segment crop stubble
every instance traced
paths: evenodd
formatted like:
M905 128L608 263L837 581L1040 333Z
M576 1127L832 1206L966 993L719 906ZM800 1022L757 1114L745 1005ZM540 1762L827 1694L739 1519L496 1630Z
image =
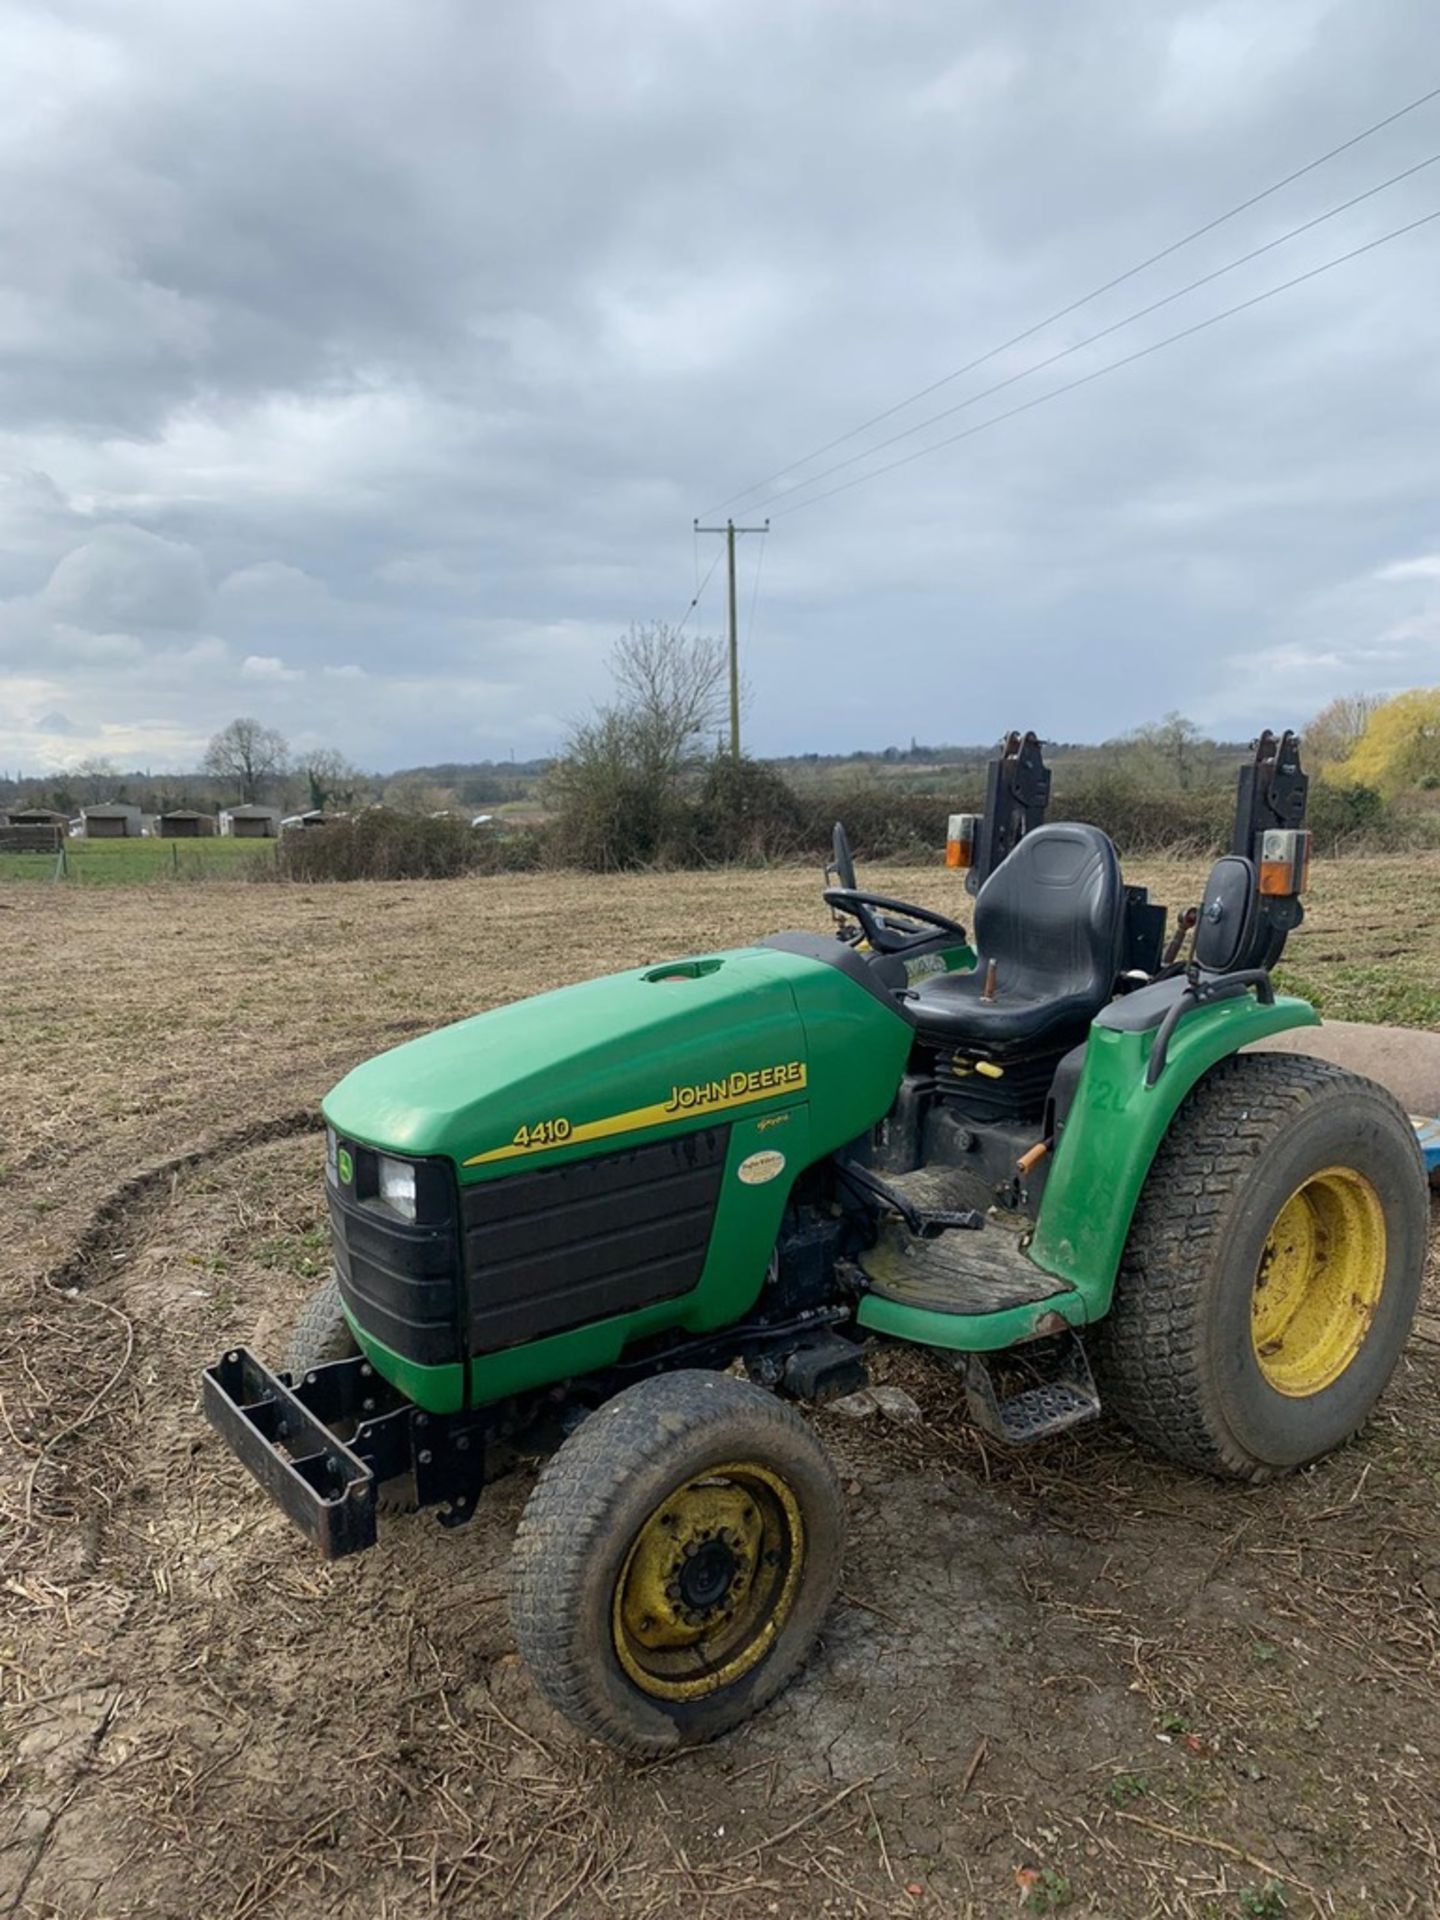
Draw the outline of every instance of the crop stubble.
M966 1426L956 1376L912 1354L883 1363L925 1409L917 1426L820 1418L851 1490L852 1549L844 1596L813 1670L763 1719L721 1746L638 1771L576 1744L543 1710L514 1660L504 1610L506 1548L527 1479L497 1484L472 1526L447 1535L424 1516L392 1524L375 1553L331 1568L316 1562L211 1441L196 1412L196 1371L224 1344L243 1338L272 1353L324 1261L318 1137L304 1130L324 1089L353 1062L420 1029L568 979L822 920L811 873L542 877L426 885L0 891L7 979L0 1080L6 1126L0 1152L0 1555L0 1899L26 1915L346 1916L435 1912L518 1915L986 1914L1015 1911L1023 1868L1047 1897L1106 1915L1239 1913L1280 1885L1291 1911L1428 1913L1440 1903L1436 1759L1440 1443L1434 1275L1424 1324L1379 1418L1355 1446L1313 1472L1257 1493L1220 1488L1157 1466L1107 1427L1027 1456L998 1456ZM1355 1018L1375 991L1424 1024L1440 945L1440 865L1377 861L1322 869L1289 975ZM940 899L953 885L933 870L873 874L885 891ZM1194 893L1198 870L1158 865L1145 875L1172 903Z

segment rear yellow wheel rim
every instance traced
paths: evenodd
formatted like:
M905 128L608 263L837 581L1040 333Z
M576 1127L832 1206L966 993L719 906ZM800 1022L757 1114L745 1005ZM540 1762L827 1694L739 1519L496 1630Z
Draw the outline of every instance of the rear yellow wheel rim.
M806 1550L803 1520L793 1491L776 1472L753 1461L723 1464L673 1490L649 1516L634 1539L615 1585L612 1606L612 1635L616 1656L631 1682L652 1697L679 1702L701 1699L737 1682L765 1656L790 1616L800 1584Z
M1275 1219L1260 1258L1252 1304L1252 1342L1261 1373L1273 1390L1292 1399L1311 1397L1334 1383L1348 1369L1364 1342L1384 1288L1387 1238L1383 1207L1371 1182L1353 1169L1336 1166L1312 1175L1291 1195Z

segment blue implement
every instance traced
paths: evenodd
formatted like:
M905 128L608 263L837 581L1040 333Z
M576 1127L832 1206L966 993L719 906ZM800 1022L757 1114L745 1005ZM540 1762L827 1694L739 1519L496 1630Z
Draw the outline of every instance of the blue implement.
M1430 1178L1434 1182L1440 1183L1440 1119L1429 1119L1412 1115L1412 1120Z

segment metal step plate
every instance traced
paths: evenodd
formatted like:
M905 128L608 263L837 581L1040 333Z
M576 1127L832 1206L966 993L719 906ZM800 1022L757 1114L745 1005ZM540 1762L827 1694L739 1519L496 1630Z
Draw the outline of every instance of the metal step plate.
M970 1355L966 1367L966 1399L971 1420L984 1431L1007 1444L1022 1445L1054 1435L1098 1417L1101 1403L1081 1340L1072 1332L1059 1343L1048 1358L1048 1377L1023 1390L1000 1397L989 1361L981 1354Z

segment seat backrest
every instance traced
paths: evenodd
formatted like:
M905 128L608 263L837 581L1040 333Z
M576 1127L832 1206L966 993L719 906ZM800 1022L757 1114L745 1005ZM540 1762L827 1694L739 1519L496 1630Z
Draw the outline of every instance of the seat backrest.
M1105 832L1084 823L1051 823L1028 832L984 884L976 898L973 939L983 968L995 960L1000 987L1048 995L1082 994L1101 1004L1110 996L1119 967L1124 913L1124 892L1117 852Z

